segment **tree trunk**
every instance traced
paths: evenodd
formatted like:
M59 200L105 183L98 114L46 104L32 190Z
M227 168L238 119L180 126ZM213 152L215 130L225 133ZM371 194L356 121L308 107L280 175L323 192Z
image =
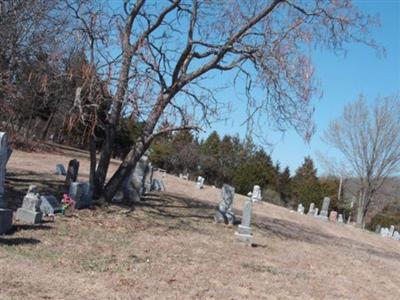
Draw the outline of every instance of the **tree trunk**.
M48 133L48 131L53 120L54 116L55 113L53 112L50 116L42 133L41 139L44 140L45 140Z
M130 175L135 166L149 146L150 145L145 145L141 142L137 142L134 149L133 147L119 167L107 184L104 191L104 196L107 201L111 201L112 199L119 189L121 189L124 181L126 177Z
M89 181L91 186L94 187L95 185L95 181L96 163L96 144L95 137L92 135L90 135L89 140L89 145L90 163L90 168Z

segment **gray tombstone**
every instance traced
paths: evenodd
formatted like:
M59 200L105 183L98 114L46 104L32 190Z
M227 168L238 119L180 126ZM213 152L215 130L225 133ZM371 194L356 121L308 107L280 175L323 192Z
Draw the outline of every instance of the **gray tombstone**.
M394 231L393 238L394 239L398 241L400 240L400 233L398 231Z
M252 231L251 227L252 205L253 202L252 197L252 193L249 193L244 205L243 209L243 213L241 223L238 227L238 229L235 233L236 236L239 241L244 242L248 244L252 244Z
M6 167L7 163L12 151L8 144L8 140L6 132L0 132L0 234L6 233L11 229L12 225L12 218L13 214L12 210L6 208L5 195L5 185Z
M319 215L322 220L327 221L328 219L328 213L330 202L330 198L328 197L324 197L322 207Z
M230 186L231 185L224 184L222 188L221 195L221 200L214 216L214 219L215 223L223 223L231 225L233 225L235 221L235 216L232 210L233 203L235 191L234 187Z
M389 234L389 229L385 227L383 228L381 228L380 235L383 237L387 237Z
M309 207L309 209L307 215L313 216L315 212L315 204L313 203L311 203Z
M379 223L376 227L375 232L376 234L380 234L381 229L381 225Z
M165 187L162 181L162 180L157 179L153 179L151 187L151 191L165 191Z
M45 196L40 196L41 202L40 208L41 212L45 215L53 215L56 213L61 211L62 209L61 202L57 200L58 199L54 196L50 195L43 195Z
M31 224L36 224L41 223L43 214L40 210L41 202L40 196L35 185L30 185L28 191L23 200L22 207L17 210L16 215L16 219L24 223Z
M75 159L74 159L69 162L67 172L65 181L65 185L66 187L70 187L71 183L76 182L78 176L79 166L79 161Z
M66 176L67 173L66 172L64 165L60 164L57 164L55 170L55 174L57 175L61 175Z
M261 191L261 189L259 185L254 185L253 188L253 190L251 198L253 202L257 202L262 200Z
M81 209L90 207L92 204L92 190L90 184L87 182L72 182L69 189L69 195L75 202L75 206L73 206L77 209Z

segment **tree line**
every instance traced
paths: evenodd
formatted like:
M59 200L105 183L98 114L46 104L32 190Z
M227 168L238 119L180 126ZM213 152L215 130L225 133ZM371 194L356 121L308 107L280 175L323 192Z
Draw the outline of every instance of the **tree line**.
M254 185L259 185L263 192L263 200L284 206L294 208L300 203L308 207L311 202L320 207L323 197L327 196L332 198L332 207L342 211L348 208L342 203L338 203L337 196L340 181L335 177L327 177L319 178L313 161L310 157L306 157L303 163L292 176L288 167L282 168L279 162L274 163L270 155L263 149L257 146L249 139L242 140L237 136L225 135L221 138L214 130L206 139L200 140L189 131L168 134L155 140L149 152L151 161L155 166L164 169L171 174L189 173L191 179L195 180L197 176L203 176L207 184L220 187L225 183L232 185L238 193L245 195L252 190Z

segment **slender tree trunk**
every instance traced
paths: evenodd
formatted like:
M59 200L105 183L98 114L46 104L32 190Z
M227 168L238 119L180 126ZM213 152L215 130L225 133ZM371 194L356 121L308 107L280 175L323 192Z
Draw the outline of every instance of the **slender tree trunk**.
M48 131L53 120L54 116L55 113L53 111L49 118L42 133L41 139L44 140L45 140L46 137L48 133Z
M90 162L90 168L89 181L91 186L94 187L95 185L95 180L96 162L96 144L95 137L92 135L90 135L89 140L89 144Z

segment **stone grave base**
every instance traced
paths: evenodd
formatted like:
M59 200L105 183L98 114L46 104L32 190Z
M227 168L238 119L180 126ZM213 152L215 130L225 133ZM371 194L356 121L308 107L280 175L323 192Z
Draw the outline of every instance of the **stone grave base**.
M238 227L238 231L235 232L235 235L238 240L238 241L243 242L249 244L251 244L253 239L251 227L240 225Z
M16 219L24 223L31 224L37 224L41 223L42 219L42 213L40 212L36 212L22 208L19 208L16 213Z
M9 209L6 209L0 208L0 234L4 234L11 230L12 225L12 221L13 211Z

